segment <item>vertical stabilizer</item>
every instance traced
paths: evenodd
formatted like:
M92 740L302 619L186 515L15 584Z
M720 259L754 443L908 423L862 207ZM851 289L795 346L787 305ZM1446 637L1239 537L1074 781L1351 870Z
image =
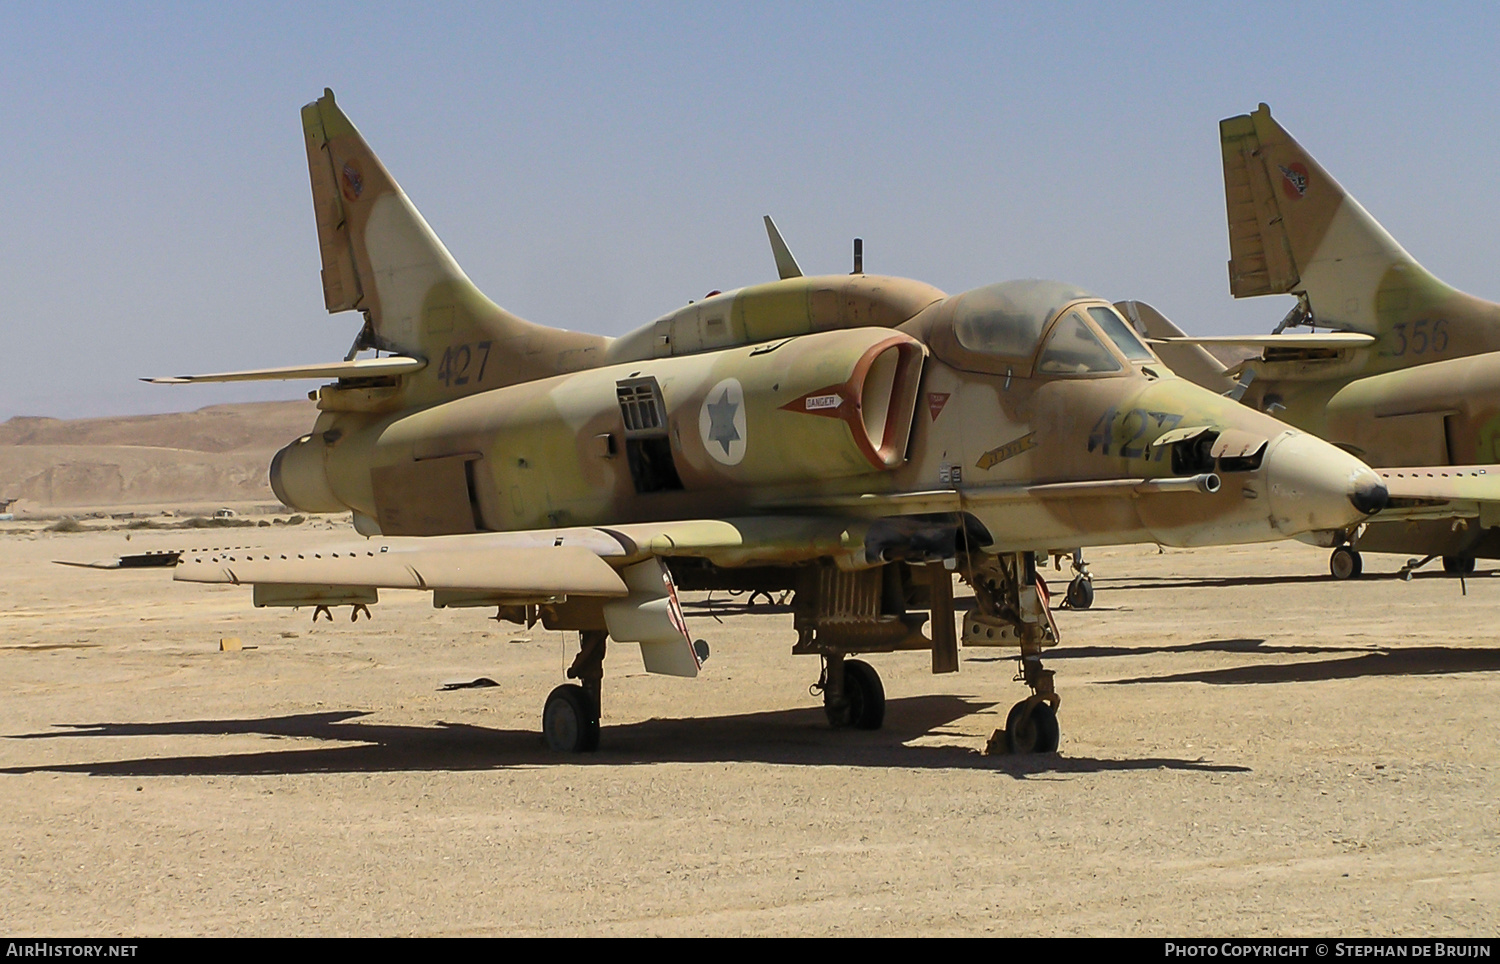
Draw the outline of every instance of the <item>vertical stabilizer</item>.
M1262 103L1254 113L1220 121L1230 249L1229 275L1232 294L1238 298L1277 293L1303 294L1318 325L1377 334L1382 330L1381 315L1414 299L1439 297L1447 288L1431 276L1271 117L1270 109Z
M803 272L779 232L770 215L764 215L764 221L780 280L803 277Z
M366 316L366 327L355 347L378 348L429 360L426 368L409 378L410 401L442 399L585 367L598 361L607 338L535 326L500 308L477 290L335 101L331 89L302 110L320 252L325 303L328 311L359 310Z

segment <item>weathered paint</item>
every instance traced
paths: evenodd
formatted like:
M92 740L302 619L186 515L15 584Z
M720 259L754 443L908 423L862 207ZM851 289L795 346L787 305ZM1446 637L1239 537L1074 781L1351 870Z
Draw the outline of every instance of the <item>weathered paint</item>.
M1231 258L1231 291L1237 298L1272 293L1296 294L1316 325L1375 336L1373 345L1328 351L1269 350L1226 374L1233 379L1251 376L1242 402L1335 443L1375 466L1454 465L1497 461L1500 451L1500 305L1452 289L1423 268L1273 118L1264 103L1255 112L1221 121ZM1399 528L1375 525L1361 539L1361 548L1421 555L1456 553L1455 545L1469 545L1468 554L1491 554L1500 540L1485 540L1478 525L1461 541L1432 527L1401 524ZM1223 390L1221 375L1200 373L1195 379Z

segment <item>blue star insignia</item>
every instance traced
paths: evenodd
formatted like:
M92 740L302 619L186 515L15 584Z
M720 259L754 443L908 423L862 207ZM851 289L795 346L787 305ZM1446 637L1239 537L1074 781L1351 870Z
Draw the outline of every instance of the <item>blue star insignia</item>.
M734 418L738 407L737 403L728 400L729 389L726 388L717 402L710 402L707 406L711 424L708 434L709 439L720 444L726 457L730 452L730 443L739 440L741 437L734 424Z

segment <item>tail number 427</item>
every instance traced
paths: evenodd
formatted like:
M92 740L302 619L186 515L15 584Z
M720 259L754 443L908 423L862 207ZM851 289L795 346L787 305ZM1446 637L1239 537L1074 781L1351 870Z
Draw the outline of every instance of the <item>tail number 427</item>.
M437 370L437 377L446 386L462 386L469 383L471 376L476 384L483 379L491 346L491 341L482 341L473 346L462 344L445 349Z

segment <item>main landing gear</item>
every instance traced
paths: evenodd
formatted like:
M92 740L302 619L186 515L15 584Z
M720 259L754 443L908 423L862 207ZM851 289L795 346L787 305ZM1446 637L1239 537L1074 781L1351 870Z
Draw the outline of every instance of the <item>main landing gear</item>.
M600 716L603 670L602 666L608 635L603 631L583 631L580 652L567 672L569 678L578 679L580 683L559 685L548 697L543 712L542 730L549 748L559 752L579 753L597 751L599 744Z
M1030 688L1030 695L1016 703L989 742L990 751L1024 754L1056 752L1060 738L1054 673L1043 666L1042 651L1058 643L1058 630L1050 612L1047 586L1038 573L1035 553L1008 553L996 556L975 552L919 564L896 562L848 572L827 564L799 571L793 610L798 639L792 654L819 655L823 669L812 691L821 695L830 725L875 731L885 723L885 690L874 667L850 654L930 650L933 673L957 672L960 664L952 579L955 568L974 591L974 605L963 617L962 641L966 646L1018 646L1016 680ZM607 633L602 630L582 631L580 651L566 674L577 681L557 687L547 699L542 721L545 740L553 751L579 753L598 749L602 682ZM930 638L920 630L930 620ZM1086 578L1079 558L1076 568Z
M830 724L833 728L851 727L868 730L877 730L883 725L885 710L885 696L883 686L875 669L868 663L855 659L847 659L841 654L829 654L824 656L822 673L818 682L812 688L814 692L822 691L825 711Z

